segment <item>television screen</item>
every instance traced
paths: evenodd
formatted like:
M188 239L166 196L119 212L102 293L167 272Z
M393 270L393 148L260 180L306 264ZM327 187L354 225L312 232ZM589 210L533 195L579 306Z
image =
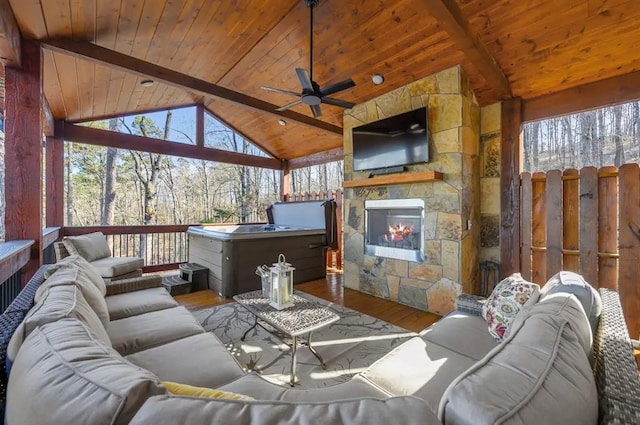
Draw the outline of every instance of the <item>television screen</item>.
M355 171L370 170L425 162L429 161L428 138L428 109L424 107L412 111L353 128L353 154Z

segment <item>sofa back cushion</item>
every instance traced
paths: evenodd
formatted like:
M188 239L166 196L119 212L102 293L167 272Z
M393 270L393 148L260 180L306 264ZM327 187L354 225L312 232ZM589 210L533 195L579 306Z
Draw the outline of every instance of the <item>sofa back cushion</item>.
M66 237L63 241L64 244L70 254L77 254L84 257L88 262L111 256L111 252L105 236L102 232L95 232L83 235Z
M79 287L74 284L76 277L77 271L73 269L62 269L56 273L61 283L47 287L40 295L40 299L29 312L22 323L17 329L11 339L7 352L7 357L13 361L16 357L26 338L39 326L67 318L75 318L83 322L93 332L97 339L108 346L111 346L111 342L104 326L93 310L85 300ZM67 284L62 284L63 279L68 279Z
M271 425L292 424L373 424L414 425L418 423L425 425L440 425L440 422L423 400L410 396L394 397L383 400L370 398L350 399L328 402L318 402L246 401L169 396L157 396L149 399L132 420L130 425L221 424L250 424Z
M561 310L559 314L532 314L521 323L515 323L504 341L451 383L440 401L439 415L443 423L448 425L521 424L531 421L537 424L569 424L596 425L598 418L598 396L589 360L585 354L583 344L571 325L571 321L564 317Z
M158 378L150 372L132 365L113 350L96 339L92 331L83 323L75 319L64 319L38 327L25 341L16 359L9 379L6 416L6 425L47 423L54 424L127 424L148 397L166 393Z
M581 304L588 318L591 325L592 333L596 332L600 315L602 309L600 295L582 276L576 273L568 271L561 271L552 276L543 287L540 294L540 298L543 299L551 294L560 293L569 293L574 295Z
M98 288L92 282L90 276L86 273L85 269L68 264L57 268L56 272L46 279L42 286L38 290L35 295L35 302L38 303L49 288L55 286L72 284L77 286L81 290L83 297L94 311L105 328L109 324L110 318L106 301L104 296ZM68 276L71 274L76 277L72 280L59 277Z
M97 287L103 296L106 294L106 283L99 273L96 268L91 265L86 259L78 255L71 255L61 260L54 264L49 265L45 273L45 277L48 278L60 268L65 267L74 267L83 270L92 283Z

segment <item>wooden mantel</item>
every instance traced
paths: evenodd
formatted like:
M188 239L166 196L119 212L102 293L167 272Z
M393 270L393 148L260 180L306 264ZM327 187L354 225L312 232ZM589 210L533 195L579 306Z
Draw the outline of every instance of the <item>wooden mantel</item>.
M436 181L443 181L443 173L435 171L428 171L424 172L401 174L385 175L372 177L370 178L345 181L343 183L343 188L351 188L366 187L390 185L416 183Z

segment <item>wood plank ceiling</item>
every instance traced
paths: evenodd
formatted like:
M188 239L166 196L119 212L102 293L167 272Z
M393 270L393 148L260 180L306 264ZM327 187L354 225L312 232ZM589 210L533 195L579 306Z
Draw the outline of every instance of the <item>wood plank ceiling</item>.
M278 105L288 103L295 98L262 91L263 85L299 92L299 85L293 68L309 66L309 12L302 0L173 0L9 0L23 37L43 40L56 38L82 40ZM463 0L437 0L459 7L473 37L477 38L509 80L512 95L528 99L599 80L640 70L640 51L635 46L640 38L640 11L635 0L534 0L515 2ZM351 76L357 86L334 96L358 104L415 80L458 64L464 68L481 105L499 101L498 90L487 82L476 64L451 40L447 26L430 15L428 0L321 0L314 17L314 79L323 87ZM340 136L289 121L287 126L279 126L276 117L223 100L161 83L145 88L139 84L144 77L57 51L44 50L44 90L54 118L76 121L201 102L214 113L281 159L292 159L339 147L343 144ZM323 121L342 127L342 108L322 104ZM371 82L371 73L383 73L386 82L378 87ZM311 116L309 108L302 104L292 110Z

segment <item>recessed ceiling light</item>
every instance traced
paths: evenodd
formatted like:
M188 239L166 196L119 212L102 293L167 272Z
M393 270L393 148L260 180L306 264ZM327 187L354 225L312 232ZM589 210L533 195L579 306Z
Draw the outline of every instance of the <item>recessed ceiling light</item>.
M384 76L376 73L377 74L372 74L371 78L373 83L377 85L379 85L383 83L384 81Z
M149 79L150 80L144 80L140 82L140 85L144 87L149 87L153 85L154 83L154 81Z
M284 126L288 123L283 119L279 119L278 122L281 126Z

